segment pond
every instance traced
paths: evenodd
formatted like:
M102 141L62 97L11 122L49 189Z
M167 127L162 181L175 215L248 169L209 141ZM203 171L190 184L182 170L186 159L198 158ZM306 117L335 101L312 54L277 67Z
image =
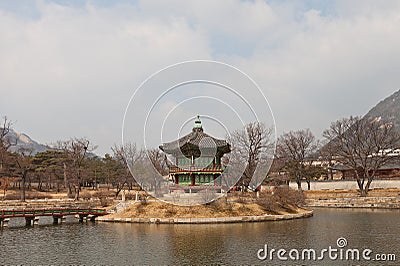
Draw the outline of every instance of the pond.
M313 218L274 222L227 224L189 225L126 224L110 223L78 223L70 217L65 224L51 225L51 219L41 221L42 225L34 227L24 227L24 220L12 220L9 227L0 231L1 247L0 251L1 259L0 264L82 265L196 265L212 264L217 265L377 265L398 265L400 258L400 210L336 209L316 209ZM359 251L360 261L356 260L355 248ZM376 258L388 260L379 262ZM278 249L281 253L278 257Z

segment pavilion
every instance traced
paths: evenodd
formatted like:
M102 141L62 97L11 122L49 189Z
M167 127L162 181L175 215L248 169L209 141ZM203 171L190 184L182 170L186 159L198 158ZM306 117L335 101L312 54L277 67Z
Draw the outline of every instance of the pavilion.
M169 167L169 174L176 187L190 188L196 190L204 189L208 187L221 188L221 178L217 178L223 173L223 167L221 163L221 159L224 154L231 152L230 145L225 140L217 139L205 133L204 133L201 121L198 115L193 128L190 133L174 141L159 146L160 149L166 153L172 155L175 161Z

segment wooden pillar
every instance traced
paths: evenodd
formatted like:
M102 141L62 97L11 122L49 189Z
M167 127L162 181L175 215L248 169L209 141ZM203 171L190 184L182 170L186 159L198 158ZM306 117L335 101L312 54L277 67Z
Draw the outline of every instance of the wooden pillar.
M85 214L79 214L79 222L83 222L83 220L89 215Z
M63 218L65 222L65 218L62 216L53 216L53 224L58 224L59 222L62 223L63 222Z
M33 221L34 217L25 217L26 225L27 226L32 226L33 225Z
M95 222L95 220L97 216L95 215L88 215L86 218L87 221Z
M9 225L10 218L5 218L3 221L2 227L3 226L4 227L8 227Z
M55 215L54 217L53 215L53 224L64 223L66 222L66 216Z
M195 178L194 174L191 173L190 175L191 177L191 186L194 186L195 184Z

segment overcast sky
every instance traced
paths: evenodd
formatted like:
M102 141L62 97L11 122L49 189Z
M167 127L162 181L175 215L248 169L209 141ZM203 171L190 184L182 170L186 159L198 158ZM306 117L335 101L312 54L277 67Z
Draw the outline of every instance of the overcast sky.
M17 131L26 133L38 142L49 143L72 137L87 137L99 146L97 153L101 155L109 151L112 144L121 142L121 129L124 112L132 93L146 78L163 67L186 60L203 59L215 60L231 64L250 75L260 86L269 102L275 118L278 134L292 130L309 128L319 137L333 120L351 115L362 115L380 101L400 88L400 1L213 1L25 1L1 0L0 8L0 114L16 122L14 126Z

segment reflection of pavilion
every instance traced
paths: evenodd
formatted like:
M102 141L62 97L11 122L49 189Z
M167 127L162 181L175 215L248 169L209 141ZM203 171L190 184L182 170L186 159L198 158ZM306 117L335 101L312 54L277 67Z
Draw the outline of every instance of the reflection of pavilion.
M172 155L175 159L174 165L169 167L169 173L177 188L184 189L199 190L209 188L221 188L221 179L219 177L223 170L221 163L221 157L226 153L230 152L230 145L224 140L214 138L203 132L202 124L198 115L192 130L193 131L175 141L163 144L159 148L166 153Z

